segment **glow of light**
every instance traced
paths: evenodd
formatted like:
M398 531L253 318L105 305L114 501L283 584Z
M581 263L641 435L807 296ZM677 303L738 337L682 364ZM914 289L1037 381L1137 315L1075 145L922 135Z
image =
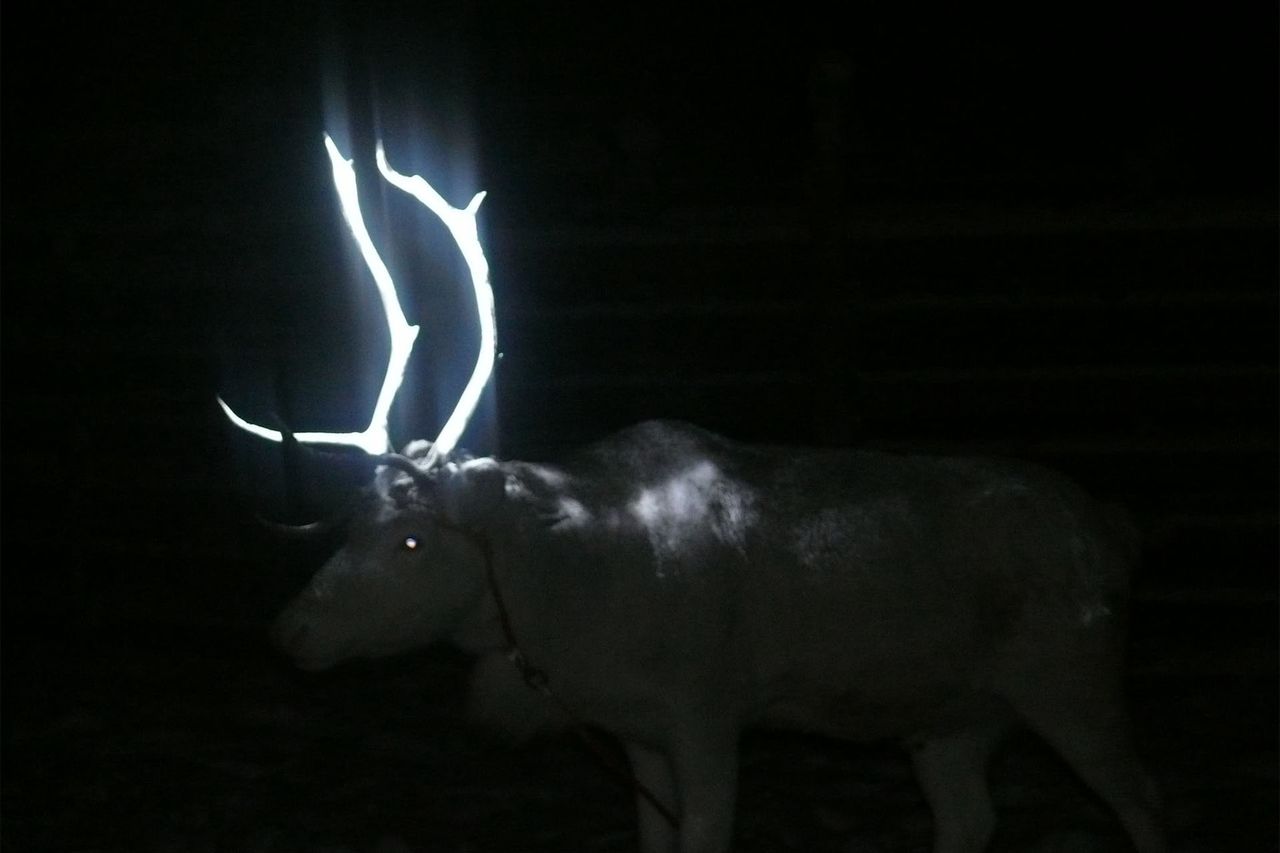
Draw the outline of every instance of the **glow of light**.
M377 165L384 179L399 189L412 195L441 219L457 243L469 270L475 293L480 329L480 349L474 370L455 408L430 449L424 465L429 469L437 460L446 458L456 445L478 403L482 392L492 373L496 357L496 326L494 296L489 280L489 266L478 237L476 213L485 196L484 192L477 193L464 209L453 208L423 177L401 175L389 166L382 144L378 144L376 151Z
M395 285L387 268L373 244L361 215L354 169L326 133L325 141L343 214L378 289L391 337L387 370L368 427L359 433L296 432L298 442L350 445L377 455L392 449L387 428L389 412L400 384L420 328L408 324L398 300ZM429 468L453 451L491 375L496 356L496 328L494 299L489 280L489 266L479 241L475 215L485 194L481 191L464 210L451 207L421 176L406 177L390 168L380 142L377 147L377 163L382 176L391 184L415 197L442 220L456 241L467 264L475 290L480 321L481 347L476 367L456 407L429 452L424 466ZM242 419L219 395L218 402L226 415L235 425L255 435L277 442L284 440L281 432Z

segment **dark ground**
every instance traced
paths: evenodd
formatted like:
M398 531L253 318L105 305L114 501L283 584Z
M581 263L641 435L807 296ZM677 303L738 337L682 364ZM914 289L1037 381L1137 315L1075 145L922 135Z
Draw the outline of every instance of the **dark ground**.
M460 715L465 661L444 649L310 677L289 669L265 641L270 617L326 554L279 543L253 522L255 512L298 519L339 499L345 476L325 470L291 484L275 454L227 427L212 398L318 429L350 429L377 387L380 318L337 216L319 135L329 128L366 168L376 127L401 170L427 173L457 205L481 187L505 359L467 443L512 458L545 458L641 418L680 417L746 440L1012 454L1051 464L1134 512L1147 542L1135 591L1130 687L1139 747L1167 795L1176 852L1277 851L1277 404L1276 19L1270 3L1229 13L1168 5L1157 14L1112 5L1051 22L963 10L939 16L879 10L846 29L756 12L704 23L647 9L588 18L478 1L438 10L398 2L363 11L288 5L253 17L212 5L93 10L44 4L4 31L3 262L3 662L0 845L4 851L615 851L634 844L630 800L569 737L512 749L470 729ZM892 853L926 849L931 822L900 751L759 732L745 742L738 849ZM399 441L435 432L470 365L469 299L424 216L379 189L362 170L370 226L411 288L405 308L425 330L391 427ZM1124 851L1114 822L1046 748L1016 736L992 768L1003 853Z
M439 653L310 678L291 671L266 650L261 633L140 622L99 631L29 638L6 657L7 703L20 701L24 712L6 719L4 847L11 850L282 851L626 851L635 843L630 799L573 739L551 740L512 750L470 730L460 721L461 660ZM1145 602L1137 608L1131 684L1140 747L1168 799L1176 851L1275 850L1276 792L1275 602L1237 601ZM739 850L910 851L927 849L931 821L902 752L891 745L858 746L761 733L745 741L739 822ZM1125 851L1113 820L1042 744L1026 736L1013 738L991 769L1000 822L995 851Z

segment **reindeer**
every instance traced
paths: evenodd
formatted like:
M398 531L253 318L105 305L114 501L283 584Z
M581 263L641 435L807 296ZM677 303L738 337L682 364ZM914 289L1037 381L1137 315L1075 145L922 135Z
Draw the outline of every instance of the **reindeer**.
M370 455L377 473L345 519L346 541L274 623L274 641L305 670L322 670L349 659L385 656L444 640L476 656L470 704L476 718L515 735L590 724L620 740L633 773L642 853L724 853L732 843L740 736L749 726L778 727L845 739L895 738L906 746L935 821L934 853L978 853L988 845L996 821L985 778L988 760L1010 726L1026 725L1043 737L1114 812L1138 853L1165 852L1157 792L1135 756L1121 687L1130 542L1084 492L1058 473L1014 461L745 445L679 422L645 422L552 464L474 458L455 448L495 363L494 302L474 217L483 194L454 209L421 178L400 176L377 150L382 177L430 207L450 229L469 268L480 312L481 353L462 398L435 441L412 441L399 453L392 452L385 421L418 330L405 321L389 275L360 220L352 164L325 138L344 211L382 298L393 343L386 376L368 428L357 434L298 433L299 443L351 445ZM249 423L218 399L233 423L279 442L289 435Z

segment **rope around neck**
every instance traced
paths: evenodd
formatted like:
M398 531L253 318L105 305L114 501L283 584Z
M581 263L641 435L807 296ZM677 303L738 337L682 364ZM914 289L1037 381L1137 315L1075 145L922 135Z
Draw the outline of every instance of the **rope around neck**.
M496 604L506 647L506 655L528 686L555 704L569 721L575 732L606 770L623 784L644 799L675 829L679 830L679 818L656 795L637 778L631 768L617 758L616 753L589 727L588 723L570 708L550 687L550 679L546 672L533 664L523 652L518 644L507 607L496 578L492 546L489 538L479 531L457 528L475 543L483 555L488 582Z

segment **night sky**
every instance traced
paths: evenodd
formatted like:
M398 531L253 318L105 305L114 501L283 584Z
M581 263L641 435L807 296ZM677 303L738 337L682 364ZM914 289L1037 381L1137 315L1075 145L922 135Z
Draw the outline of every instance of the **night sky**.
M1274 4L1082 4L1010 9L857 7L842 14L777 4L716 14L649 5L582 15L545 3L286 3L251 14L227 4L7 4L3 85L3 811L3 850L427 850L435 826L378 794L401 778L360 749L362 721L419 667L454 678L457 661L426 656L323 679L298 679L267 645L267 622L325 552L280 544L254 516L301 520L338 504L361 477L360 466L307 462L287 475L276 449L233 430L215 406L219 392L248 418L310 430L360 429L376 393L387 347L376 295L342 224L322 140L327 131L356 163L367 224L402 286L405 311L423 330L390 426L397 445L438 431L470 371L476 338L469 284L438 223L378 178L372 154L379 138L399 172L424 174L456 206L487 190L479 222L493 272L502 362L464 443L475 452L548 459L640 419L678 417L746 441L1016 455L1052 465L1135 514L1146 540L1135 625L1148 668L1198 677L1141 686L1148 722L1167 704L1215 709L1220 725L1187 732L1195 757L1157 760L1181 812L1182 850L1267 849L1276 821L1277 316L1277 22ZM288 773L323 779L345 761L372 780L325 801L330 816L382 801L373 829L304 818L315 802ZM293 752L264 757L281 713L314 702ZM1231 717L1261 725L1256 741L1221 746ZM1207 788L1235 785L1237 823L1225 798L1200 802L1193 775ZM614 804L620 837L589 849L629 849L624 797ZM1261 771L1230 776L1231 750L1254 756ZM479 748L456 759L504 768L502 753ZM490 831L471 850L504 849L503 834ZM519 820L536 833L540 812L531 805Z

